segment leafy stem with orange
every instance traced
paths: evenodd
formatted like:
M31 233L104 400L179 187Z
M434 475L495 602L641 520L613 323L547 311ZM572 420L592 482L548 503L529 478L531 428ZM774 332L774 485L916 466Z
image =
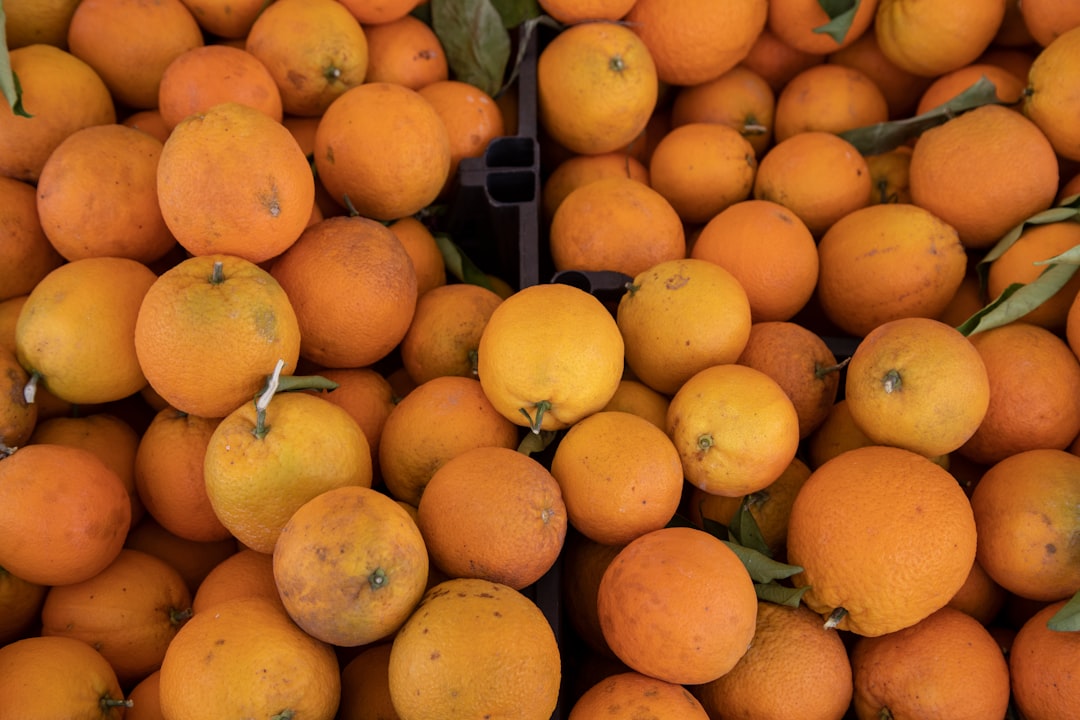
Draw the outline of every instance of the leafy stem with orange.
M264 438L270 429L266 422L266 411L274 395L280 392L313 389L330 391L337 388L338 384L324 377L316 375L306 376L282 376L281 372L285 363L283 359L279 359L273 371L267 378L266 384L255 399L256 411L256 425L252 431L255 436L260 439Z

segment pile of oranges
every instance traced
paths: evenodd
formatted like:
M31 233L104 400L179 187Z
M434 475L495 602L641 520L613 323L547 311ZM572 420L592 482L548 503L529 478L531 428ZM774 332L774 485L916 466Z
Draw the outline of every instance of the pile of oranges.
M1053 0L819 2L815 0L539 0L540 15L512 25L499 3L402 0L6 0L9 76L0 121L0 718L339 720L489 718L943 718L1059 720L1080 712L1080 275L1080 10ZM536 112L543 267L613 282L605 296L565 281L515 287L491 257L462 258L440 228L463 162L517 131L521 112ZM501 16L520 44L539 41L533 99L512 83L495 92L459 78L462 58L482 55ZM454 16L458 34L433 20Z

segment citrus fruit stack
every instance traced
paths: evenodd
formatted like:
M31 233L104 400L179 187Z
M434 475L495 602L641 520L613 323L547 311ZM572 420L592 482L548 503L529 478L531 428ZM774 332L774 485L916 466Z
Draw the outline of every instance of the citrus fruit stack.
M1080 12L1051 0L869 1L544 0L516 14L499 4L369 0L81 0L7 0L0 117L0 562L0 709L0 717L204 718L523 718L916 717L1052 719L1080 716L1080 276L1074 277L1080 237ZM463 168L516 132L539 159L527 193L539 225L467 258L446 218L481 214L458 190ZM533 243L542 251L526 283L520 265Z

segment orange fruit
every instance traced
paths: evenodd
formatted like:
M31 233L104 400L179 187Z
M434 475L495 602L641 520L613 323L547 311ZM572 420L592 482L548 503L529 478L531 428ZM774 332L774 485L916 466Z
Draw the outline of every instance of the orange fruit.
M5 23L6 45L10 50L33 44L46 44L66 49L67 43L67 30L78 0L9 0L5 5Z
M49 588L44 585L29 582L17 577L4 569L0 568L0 642L2 646L23 638L38 634L40 627L40 611Z
M156 108L158 101L158 88L165 69L178 55L204 44L202 32L192 12L179 0L164 0L150 4L132 0L86 0L80 2L70 20L67 37L70 52L92 66L103 80L118 104L135 109Z
M609 311L596 297L576 287L561 283L527 286L505 299L492 313L481 336L478 351L478 378L485 395L497 411L516 425L528 427L535 432L565 428L606 405L616 390L623 373L624 340L619 327Z
M1080 224L1073 222L1058 222L1025 227L1014 243L990 263L986 279L986 291L989 298L997 298L1008 287L1014 283L1026 284L1035 280L1048 266L1035 264L1052 258L1069 250L1080 243ZM1045 327L1053 331L1059 331L1065 328L1070 307L1080 291L1080 276L1074 276L1063 287L1032 310L1021 317L1023 321Z
M0 464L0 496L10 511L0 523L0 566L27 582L44 585L62 585L86 581L108 566L120 552L131 524L131 501L117 474L89 450L57 444L26 445L8 455Z
M900 146L892 150L865 157L872 180L871 204L902 203L911 204L910 181L910 163L912 152L911 146Z
M378 449L381 474L386 488L394 498L417 506L427 485L435 471L450 459L470 449L487 446L513 448L518 445L518 427L496 410L485 394L479 381L473 378L457 376L440 376L422 383L398 401L386 418Z
M911 451L883 446L867 446L846 451L815 469L797 495L790 516L787 543L787 561L804 569L792 578L797 587L811 587L801 598L810 608L827 618L829 625L864 636L878 636L908 627L945 606L964 583L975 558L976 528L969 501L955 479L939 465Z
M548 619L530 599L505 585L474 578L460 578L443 581L427 591L420 604L394 638L388 665L388 683L393 706L402 720L450 720L456 718L510 715L526 720L548 720L557 706L561 676L559 648Z
M216 713L271 717L285 713L317 720L333 720L339 699L340 681L338 661L331 647L302 631L279 606L264 598L243 598L220 603L210 612L196 614L184 625L170 644L161 667L160 682L160 701L163 714L173 720L185 720L204 717L208 706Z
M851 414L846 398L839 398L822 422L808 438L807 447L808 464L812 469L816 469L832 458L848 450L874 444L855 422Z
M451 162L443 192L447 192L456 179L461 161L466 158L478 158L484 155L491 141L506 134L502 113L495 101L490 95L475 85L457 80L446 79L429 83L418 89L419 94L432 105L447 128L451 152Z
M667 417L667 430L681 458L685 477L689 483L710 493L728 496L740 496L760 490L775 481L794 459L799 443L799 418L793 403L779 383L763 372L744 365L726 363L705 368L686 380L671 399Z
M158 669L170 641L191 615L191 595L183 577L168 563L150 554L123 548L110 565L83 582L52 587L46 596L42 612L42 635L68 637L84 641L102 654L112 667L123 687L130 687Z
M0 104L0 175L29 182L36 182L45 163L52 151L71 133L84 127L114 123L117 116L111 95L100 75L86 62L72 54L52 45L35 44L10 51L11 72L18 77L23 91L21 99L23 110L30 116L16 115L8 103Z
M16 351L15 344L15 329L20 311L28 298L28 294L24 294L0 301L0 345L14 357Z
M587 0L583 2L579 0L540 0L539 4L544 13L550 16L563 25L570 25L583 22L603 20L616 21L624 17L634 4L634 0Z
M765 200L748 199L732 204L708 220L692 243L690 257L714 262L733 274L747 294L753 322L786 321L795 316L811 299L818 279L818 251L816 241L804 223L789 209L775 202Z
M774 138L779 142L798 133L812 131L839 133L884 122L889 119L889 108L885 95L869 76L857 69L838 64L825 63L805 69L792 78L777 96L775 109Z
M695 85L677 88L672 100L671 115L672 128L695 122L712 122L727 125L737 130L754 148L756 156L760 157L772 142L776 99L776 95L767 81L763 76L743 65L738 65L714 79Z
M128 694L131 705L125 711L124 720L165 720L160 707L160 671L155 671L131 688Z
M286 612L306 633L338 647L353 647L374 642L392 635L404 623L424 594L428 577L428 552L416 523L391 497L367 487L350 486L325 491L302 504L287 521L273 550L273 574Z
M265 7L264 0L181 0L191 12L202 29L210 35L225 39L239 41L246 36L255 20Z
M389 642L382 642L363 649L343 666L341 672L341 697L338 713L338 720L396 720L398 716L393 707L389 692L389 681L388 677L389 657L393 645Z
M654 149L649 164L650 186L667 199L683 221L691 224L704 223L726 208L749 197L753 188L757 164L755 148L739 131L725 124L706 122L695 122L675 127L663 136Z
M384 425L396 402L392 387L384 375L371 368L347 368L343 369L321 369L318 375L338 385L336 389L322 396L327 400L345 409L360 426L371 448L373 463L377 461L377 454Z
M773 145L760 161L751 195L756 199L770 200L786 207L801 219L815 236L819 237L837 220L869 203L872 181L866 161L853 145L836 135L821 131L807 131L792 136Z
M973 62L992 42L1005 16L1006 0L992 0L988 3L977 0L946 4L921 2L917 0L880 0L877 6L873 27L882 52L898 66L912 73L926 77L936 77Z
M283 289L296 313L300 330L300 356L326 367L365 367L388 355L403 339L413 318L417 297L416 274L408 254L393 232L379 222L363 217L339 216L325 219L305 230L297 241L273 263L270 273Z
M559 587L559 596L565 624L585 646L599 657L616 660L603 635L599 620L597 602L598 587L606 568L622 548L622 545L606 545L590 539L571 527L568 531L561 556L561 577Z
M845 397L854 422L877 444L901 447L929 457L951 453L963 445L976 431L986 414L990 402L991 388L985 365L974 345L955 328L932 318L910 317L885 322L872 330L860 341L846 368Z
M363 24L375 25L394 21L408 14L416 7L421 4L420 0L343 0L342 4Z
M226 528L244 545L261 552L271 552L284 525L299 507L317 495L340 486L372 486L372 464L370 448L361 428L344 409L316 395L286 392L275 394L263 411L254 402L241 405L222 420L214 429L205 453L204 472L206 492L213 510Z
M18 716L24 720L43 720L65 717L99 718L103 720L120 720L124 717L125 701L122 689L110 664L102 655L87 643L70 638L36 636L16 641L0 647L0 696L18 709Z
M646 533L625 546L609 564L600 581L597 599L599 619L604 636L615 655L635 671L668 682L682 684L705 684L730 671L745 653L754 635L757 598L749 574L734 552L715 536L694 527L669 527ZM654 582L658 574L666 577L663 583Z
M976 432L957 452L976 462L989 465L1022 451L1041 448L1064 449L1080 434L1080 399L1070 393L1061 393L1060 388L1074 381L1080 382L1080 362L1063 339L1046 329L1025 322L1015 322L971 335L970 339L982 357L990 380L990 403L985 417ZM1017 354L1017 348L1023 348L1022 356Z
M1080 634L1053 630L1048 627L1047 622L1067 603L1063 600L1046 606L1035 613L1020 627L1010 647L1009 656L1010 679L1014 702L1018 710L1029 720L1050 720L1074 715L1080 707L1080 689L1074 669L1080 656Z
M277 603L284 609L274 575L272 554L259 552L248 548L243 548L226 557L213 567L198 585L191 604L192 609L197 613L206 612L216 604L237 598L248 597L263 597Z
M1080 571L1074 561L1077 521L1074 511L1079 493L1074 479L1080 467L1080 457L1065 450L1039 449L1018 452L997 462L982 475L972 493L971 502L978 531L978 560L992 579L1014 595L1051 603L1068 597L1080 590Z
M741 0L720 5L702 0L673 4L657 0L637 0L624 19L641 37L656 64L658 79L670 85L693 85L713 79L728 71L746 57L757 37L766 26L768 9L765 0Z
M542 182L541 205L544 217L549 223L563 200L574 190L589 182L608 177L630 178L647 185L649 181L648 168L633 155L617 150L612 152L593 155L571 155L557 164Z
M53 394L72 403L87 404L118 400L136 392L147 383L135 351L133 335L140 304L157 278L151 270L135 260L112 257L92 257L66 263L53 270L35 286L21 310L16 326L16 349L19 362Z
M1055 39L1066 32L1080 25L1080 9L1068 3L1058 3L1045 0L1026 0L1016 4L1024 26L1032 38L1038 45L1046 47Z
M28 294L39 281L64 261L44 232L38 213L34 186L29 183L0 175L0 226L7 240L0 248L0 301Z
M858 70L867 76L878 88L885 97L889 112L889 119L903 119L914 115L919 98L935 78L920 76L900 67L883 53L872 26L869 31L862 33L855 41L828 54L826 58L828 63L840 65Z
M1076 115L1076 101L1068 89L1074 86L1080 54L1080 29L1074 27L1053 40L1037 54L1029 69L1022 107L1023 114L1033 122L1049 141L1057 154L1061 157L1072 160L1080 159L1080 136L1071 120Z
M780 92L786 83L800 71L810 66L824 62L825 56L818 53L809 53L798 50L779 38L766 24L752 44L749 52L739 64L761 75L769 84L774 93Z
M161 152L157 173L158 199L166 223L181 246L193 255L230 254L258 263L277 256L296 241L308 223L314 202L314 181L309 164L293 135L281 124L260 111L236 102L225 102L188 117L174 128Z
M403 86L384 82L368 82L346 91L324 111L316 131L314 161L319 179L328 192L340 205L350 208L360 215L377 220L388 221L415 214L437 198L449 176L452 154L448 130L433 106L415 91Z
M623 148L642 133L657 104L658 94L657 69L646 43L627 26L610 22L589 22L569 26L554 37L538 55L536 69L538 119L543 129L560 145L574 153L589 154L607 153Z
M946 606L912 626L882 636L858 638L851 652L854 686L853 707L858 718L926 716L975 719L1005 716L1009 700L1009 673L1005 657L995 640L981 623L958 610Z
M990 64L1007 70L1022 81L1026 81L1031 66L1037 53L1028 44L1021 47L1003 47L995 43L977 60L976 64ZM1016 4L1010 0L1010 5Z
M709 717L699 701L683 686L651 677L634 671L629 671L608 676L592 685L575 700L569 711L568 720L598 720L603 717L612 720L631 720L643 713L650 713L652 717L662 717L668 720L705 720Z
M847 28L843 37L838 39L821 29L830 22L830 17L823 6L814 0L770 0L767 26L780 40L801 52L823 55L848 47L869 31L872 33L877 0L858 3L853 10L853 14L846 18Z
M123 117L119 122L124 125L143 131L163 143L166 141L171 131L171 127L166 126L159 111L155 108L135 112Z
M703 369L717 364L734 362L745 348L751 325L751 312L746 292L733 274L717 264L706 260L689 258L660 263L637 275L619 300L616 310L616 322L624 340L626 363L638 380L660 393L673 394L693 375ZM709 323L698 322L703 313L710 313ZM709 309L723 306L724 313L717 315Z
M965 583L946 605L961 611L971 616L985 626L989 626L996 620L1004 605L1006 597L1006 590L990 577L979 561L977 556Z
M196 541L185 539L168 531L148 514L136 525L132 527L123 547L147 552L164 560L178 570L185 579L190 591L194 594L205 577L220 563L237 552L238 546L236 539L231 536L223 540L209 541Z
M343 4L329 0L278 0L259 13L244 39L244 48L266 67L279 89L284 112L289 115L306 116L321 116L332 102L350 89L364 83L368 61L367 41L362 27Z
M225 102L238 102L260 110L280 123L283 116L282 94L266 65L245 49L223 44L212 44L191 49L176 57L165 69L159 85L157 108L165 125L171 129L190 115L206 111L215 105Z
M661 262L686 257L686 244L683 223L675 207L661 192L638 180L621 176L611 176L587 183L569 192L555 211L549 227L549 245L555 270L614 271L633 276Z
M84 128L69 135L52 153L42 169L37 186L37 208L42 227L51 244L67 260L104 256L126 257L148 265L163 257L176 243L165 222L158 202L156 172L163 145L155 137L118 123Z
M976 62L939 76L929 85L920 97L915 113L922 114L948 102L969 88L982 78L994 84L997 101L1007 105L1014 105L1022 99L1026 76L1020 77L1001 66L988 63Z
M447 273L445 260L432 232L423 222L411 215L391 222L388 226L402 244L412 261L417 279L417 297L422 296L429 290L447 283Z
M30 380L30 376L19 363L14 353L3 347L0 351L0 415L0 445L3 449L19 447L29 441L39 421L39 406L36 402L32 403L26 401L24 394L25 389Z
M615 393L609 402L602 410L628 412L643 418L662 430L666 430L666 415L669 402L669 398L637 380L625 377L619 382Z
M363 26L368 48L368 63L365 82L390 82L417 90L431 83L449 79L449 67L445 49L432 27L413 15L404 15L396 20Z
M477 370L477 352L481 336L488 319L503 299L490 289L468 283L454 283L434 288L417 301L415 314L399 346L401 361L412 380L419 385L436 377L447 375L475 377Z
M852 698L852 670L843 641L835 631L824 629L818 616L803 605L793 608L763 601L758 603L755 634L751 646L731 671L708 683L694 688L694 692L711 717L751 717L757 720L777 720L788 717L793 707L798 707L800 718L843 718Z
M545 467L528 455L506 447L484 446L466 450L450 458L433 473L419 500L417 523L433 563L449 577L471 577L492 581L520 591L536 582L553 567L563 547L568 521L559 483ZM468 523L459 522L462 517L471 518Z
M891 203L871 205L854 211L837 220L823 235L818 245L819 259L818 299L827 317L845 332L862 338L884 322L909 317L937 317L946 307L958 289L966 272L967 256L957 232L939 217L917 205Z
M585 536L607 545L622 545L645 533L663 527L672 519L680 504L684 484L682 466L678 452L664 431L642 417L631 413L614 411L600 411L575 423L560 440L551 459L550 472L558 482L570 524Z

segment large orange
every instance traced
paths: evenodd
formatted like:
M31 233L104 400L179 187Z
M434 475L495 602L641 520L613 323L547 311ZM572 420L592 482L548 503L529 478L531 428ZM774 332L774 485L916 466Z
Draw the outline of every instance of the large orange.
M825 56L817 53L809 53L798 50L778 37L766 24L753 43L746 57L739 63L762 76L769 84L774 93L779 92L794 75L807 67L825 62Z
M880 0L877 6L873 28L883 53L898 66L915 74L927 77L936 77L975 61L992 42L1005 16L1006 0L966 0L962 2L941 3L924 0Z
M420 4L420 0L343 0L342 4L354 15L360 23L374 25L391 22L400 18L411 12L416 6Z
M195 593L205 577L220 563L237 552L238 548L237 540L232 537L215 541L195 541L186 539L176 535L164 528L149 515L145 515L139 523L132 527L123 547L144 551L163 559L177 569L185 579L191 592Z
M714 79L700 84L679 88L673 96L671 110L671 123L674 127L693 122L715 122L731 126L749 141L759 158L772 142L776 96L766 79L742 63Z
M1080 134L1072 120L1077 114L1077 101L1070 89L1075 86L1080 60L1080 27L1067 31L1052 41L1035 58L1029 70L1022 108L1025 116L1031 119L1049 140L1057 154L1064 158L1075 160L1080 159Z
M1009 655L1010 682L1017 709L1029 720L1052 720L1075 715L1080 709L1080 679L1074 669L1080 661L1080 633L1056 631L1048 627L1048 621L1065 606L1066 601L1062 600L1044 607L1035 613L1021 626L1012 643Z
M857 69L838 64L825 63L805 69L792 78L776 98L774 136L777 143L800 132L817 131L839 133L884 122L889 118L888 104L884 93L868 75Z

